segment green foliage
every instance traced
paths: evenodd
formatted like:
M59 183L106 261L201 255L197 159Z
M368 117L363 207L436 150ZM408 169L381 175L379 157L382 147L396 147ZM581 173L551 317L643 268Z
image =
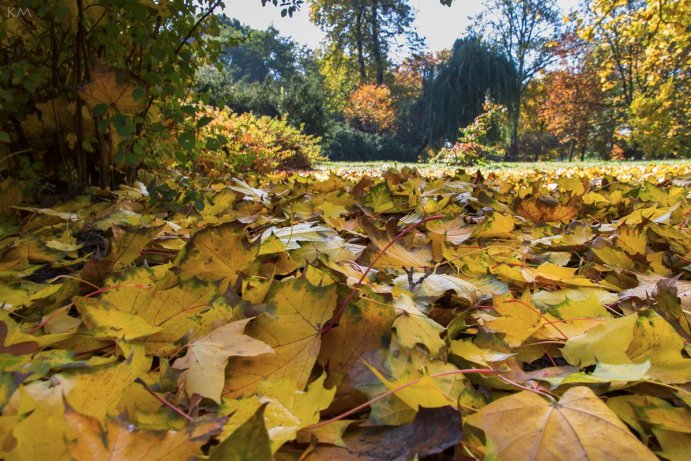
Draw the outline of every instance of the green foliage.
M356 129L344 123L336 123L324 138L324 151L330 160L354 160L358 161L381 160L394 160L402 162L413 162L417 160L417 150L410 146L406 145L390 134L367 133Z
M91 184L110 185L132 172L135 167L145 161L154 161L159 156L158 141L167 138L172 127L182 134L181 145L190 147L189 138L194 129L188 120L195 108L186 103L186 96L197 66L218 52L217 44L206 39L214 30L214 11L223 5L220 1L177 0L173 2L153 2L142 0L105 0L100 2L56 0L49 1L19 0L13 6L29 12L21 15L0 15L0 109L4 143L0 145L1 169L15 173L19 165L38 166L73 184ZM177 151L182 158L192 153L190 149ZM22 168L20 174L31 175L32 171Z
M271 77L276 80L287 79L299 72L303 58L307 53L296 42L289 38L281 36L275 27L269 27L265 30L258 30L242 24L236 19L223 20L217 39L223 46L217 62L223 64L223 72L231 81L262 82Z
M275 6L281 6L281 16L283 17L288 16L292 17L294 13L300 10L301 7L304 2L303 0L280 0L280 4L278 0L261 0L263 6L271 2Z
M481 114L469 125L460 129L459 140L450 148L443 147L432 160L441 163L454 165L469 166L485 164L489 160L498 160L504 153L502 146L505 142L506 136L501 133L506 126L507 110L502 106L487 101L484 107L485 111Z
M312 53L301 48L292 40L281 36L271 27L264 31L252 29L234 20L225 23L218 39L222 44L222 52L214 66L204 66L197 72L195 86L197 92L209 95L209 103L219 107L227 106L236 113L252 112L259 115L283 118L296 127L303 127L306 133L318 136L323 135L328 128L330 115L328 111L323 81L318 69L318 65Z
M458 128L469 124L483 112L483 107L488 96L497 103L507 105L515 96L514 86L515 72L512 64L496 51L489 48L477 39L470 37L455 42L450 59L431 71L427 77L421 98L409 109L408 132L417 132L418 139L423 138L418 144L438 145L447 141L454 142L459 136ZM421 116L423 121L420 129Z

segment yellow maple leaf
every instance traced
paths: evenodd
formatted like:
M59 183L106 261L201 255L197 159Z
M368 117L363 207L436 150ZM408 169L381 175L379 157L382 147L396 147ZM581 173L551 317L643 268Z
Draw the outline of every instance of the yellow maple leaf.
M146 102L145 98L141 97L139 99L135 98L135 90L145 88L145 83L129 72L122 70L107 67L103 65L98 65L91 70L90 76L90 80L79 89L79 96L86 102L90 109L100 104L104 104L115 109L119 112L128 113L136 113L144 109Z
M630 432L623 422L587 387L575 387L567 390L558 402L550 402L533 392L525 391L497 400L464 420L467 424L480 428L491 442L488 448L497 459L517 461L530 460L546 461L557 459L631 459L656 461L657 457Z
M305 279L291 279L273 285L267 297L267 303L270 307L269 312L261 314L247 328L246 334L265 343L274 349L275 353L260 357L232 358L228 366L226 383L223 392L224 397L244 396L253 393L263 380L285 378L294 379L299 389L306 385L320 350L321 344L321 329L333 314L336 303L336 285L325 287L315 287Z
M186 355L176 360L173 367L184 371L180 378L188 395L198 394L203 397L209 398L219 403L225 379L225 369L230 356L255 356L274 352L273 349L262 342L243 334L245 327L252 319L245 319L232 322L216 329L207 335L188 345Z
M493 308L500 317L493 317L484 321L484 326L491 330L504 335L504 339L510 347L518 347L541 327L544 322L540 311L532 305L528 291L526 292L521 299L516 300L509 294L497 296L493 297Z
M112 459L151 461L180 461L197 458L203 456L202 447L212 436L220 432L221 420L208 420L194 423L182 430L167 430L159 431L138 429L124 419L108 419L103 428L97 419L84 415L72 409L67 409L65 416L68 427L74 432L75 436L68 446L74 459L89 461L98 461Z
M515 227L515 221L512 216L499 213L495 213L490 217L486 218L475 230L472 235L473 237L480 238L505 237L509 236L513 231Z
M180 263L180 277L184 280L188 280L194 277L204 281L214 281L223 280L223 288L235 283L240 273L249 267L256 257L259 248L250 245L245 236L243 231L233 224L226 224L219 226L205 229L194 235L188 245L187 252Z

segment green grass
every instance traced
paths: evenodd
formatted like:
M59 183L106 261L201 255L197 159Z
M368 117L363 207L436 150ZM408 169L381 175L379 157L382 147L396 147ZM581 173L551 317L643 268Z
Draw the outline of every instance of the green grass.
M528 162L495 162L479 167L465 167L469 169L480 168L484 170L517 170L530 169L547 170L578 167L611 166L619 165L624 166L643 165L678 164L691 163L691 159L675 159L671 160L635 161L614 161L592 160L568 162L552 161ZM454 169L455 167L442 164L432 163L421 163L386 161L366 161L368 162L347 161L339 162L330 161L319 163L315 168L319 170L340 169L346 169L356 171L371 169L384 170L392 167L397 168L407 167L416 168L423 170L428 169Z

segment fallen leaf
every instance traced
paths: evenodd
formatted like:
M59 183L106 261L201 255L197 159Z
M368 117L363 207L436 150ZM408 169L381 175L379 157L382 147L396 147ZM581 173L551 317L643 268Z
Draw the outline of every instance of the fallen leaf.
M558 222L567 223L578 215L578 208L573 205L563 205L551 197L543 197L541 196L534 199L526 200L521 201L517 211L520 215L525 217L537 224L543 224L549 222Z
M186 355L174 362L173 367L180 370L185 370L180 378L187 393L190 397L195 393L220 403L225 377L225 370L228 360L232 356L256 356L275 352L272 348L262 342L243 334L246 326L252 319L250 318L229 323L214 330L210 333L188 345Z
M264 412L267 405L262 405L251 418L239 427L226 439L216 447L212 448L209 457L209 461L271 461L272 457L269 437L264 422Z
M515 228L515 221L513 217L497 213L496 213L490 217L485 219L475 230L472 235L473 237L480 238L508 237Z
M404 267L408 267L420 270L432 266L432 255L431 251L428 247L408 248L400 241L392 243L398 232L389 226L386 232L379 229L363 217L359 220L360 225L365 231L371 240L373 249L372 261L379 255L374 267L379 268L395 268L400 269Z
M72 456L79 460L99 461L109 459L137 460L148 461L163 460L168 461L185 460L203 456L202 447L209 439L220 431L220 421L209 420L192 423L183 430L154 431L138 429L122 418L108 419L104 427L94 418L79 413L69 407L64 414L68 427L76 434L69 446Z
M336 286L316 287L304 279L290 279L273 285L267 297L267 303L270 307L269 311L258 316L247 328L246 334L265 343L273 349L276 353L256 358L233 358L229 363L226 382L223 392L224 397L244 396L253 393L263 380L286 378L294 379L299 389L305 387L320 350L322 328L331 317L336 306Z
M582 367L593 365L597 362L602 362L617 365L633 363L627 354L627 350L634 338L634 329L638 318L636 314L609 320L589 330L584 334L570 338L562 349L563 356L570 364Z
M628 431L626 426L617 417L588 387L575 387L567 390L558 402L551 402L533 392L525 391L498 399L466 419L465 423L482 429L491 442L490 449L497 459L515 460L592 459L618 459L657 460L654 454Z
M516 300L510 295L495 296L493 299L493 309L500 315L497 317L489 317L484 322L484 326L489 329L504 335L504 339L510 347L515 347L519 346L542 326L543 320L540 311L531 304L529 294L526 293L521 299Z
M368 461L378 461L382 460L403 461L440 454L461 440L461 418L458 412L449 408L437 408L433 409L421 408L414 422L399 427L376 427L360 428L348 433L344 436L345 447L329 447L319 446L304 459L311 461L335 461L339 460Z
M214 281L223 280L226 287L235 283L240 273L249 267L256 257L259 248L250 245L245 236L243 231L233 224L227 224L208 228L194 235L188 246L187 253L180 263L180 276L184 281L194 277L204 281Z

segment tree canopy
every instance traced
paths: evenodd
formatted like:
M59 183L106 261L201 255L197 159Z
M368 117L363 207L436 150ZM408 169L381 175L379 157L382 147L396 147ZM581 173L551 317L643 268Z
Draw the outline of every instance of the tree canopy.
M421 129L427 144L437 145L447 142L455 142L459 135L459 128L469 124L483 112L483 107L487 99L507 105L515 99L515 68L502 54L483 43L475 36L455 41L449 59L430 69L423 84L421 96L410 109L412 130Z

